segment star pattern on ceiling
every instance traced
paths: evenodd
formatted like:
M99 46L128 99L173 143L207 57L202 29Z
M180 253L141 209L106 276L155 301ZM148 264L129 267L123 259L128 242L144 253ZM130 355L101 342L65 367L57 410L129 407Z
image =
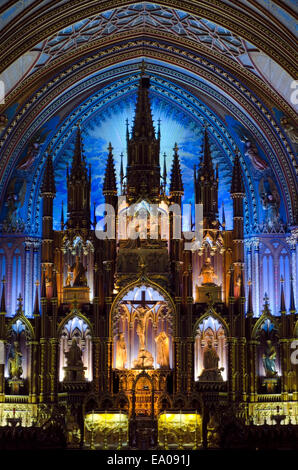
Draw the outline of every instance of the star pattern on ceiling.
M163 31L194 40L236 61L242 66L254 69L253 63L249 59L249 52L258 50L251 44L225 28L206 19L194 16L182 11L147 3L142 3L108 11L83 20L71 25L37 45L31 52L40 52L40 57L32 69L31 73L71 50L79 47L87 42L102 38L116 33L129 32L136 29L143 28L149 32L153 30Z

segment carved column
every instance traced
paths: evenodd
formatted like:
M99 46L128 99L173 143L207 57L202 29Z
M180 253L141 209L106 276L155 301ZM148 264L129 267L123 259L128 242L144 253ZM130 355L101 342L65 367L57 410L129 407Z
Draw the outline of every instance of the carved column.
M47 339L45 338L41 338L40 341L40 394L39 401L42 403L46 401L47 393L47 343Z
M250 340L248 344L249 350L249 387L250 399L251 403L256 401L257 389L257 374L258 372L256 367L257 359L257 346L258 342L254 340Z
M32 287L33 285L31 261L32 261L31 256L32 241L29 239L25 239L25 262L24 285L25 289L24 296L24 305L25 315L31 315L32 311Z
M228 352L228 393L229 401L235 401L236 390L235 373L235 351L236 339L232 337L228 337L230 338L227 338Z
M57 338L51 338L50 341L51 359L50 386L50 398L51 402L56 402L57 400L57 396L58 380L59 380L58 373L58 348L59 342Z
M103 390L103 384L101 378L103 370L102 372L100 365L100 355L101 341L99 337L94 337L93 339L92 337L93 358L93 378L95 393L99 395L99 392Z
M194 340L191 336L190 338L187 338L187 342L186 346L187 348L187 361L186 365L187 379L187 383L186 385L187 389L187 393L190 394L191 393L193 388L194 374Z
M38 369L37 352L39 343L36 341L32 341L29 343L30 347L30 361L31 365L30 370L30 378L29 387L30 391L29 402L32 403L37 403L37 393Z

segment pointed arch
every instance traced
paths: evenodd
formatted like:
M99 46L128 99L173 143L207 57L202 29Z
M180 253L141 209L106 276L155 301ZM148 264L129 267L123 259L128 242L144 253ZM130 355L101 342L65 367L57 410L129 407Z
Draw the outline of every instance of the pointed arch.
M8 338L12 329L12 327L19 319L24 325L26 329L27 327L27 332L29 332L30 339L33 340L35 339L35 332L33 327L31 323L27 317L22 313L18 313L13 317L11 318L6 327L6 337Z
M63 328L72 318L77 317L83 320L88 326L90 330L92 338L94 335L93 328L92 324L88 318L79 310L75 308L68 313L66 317L62 319L62 320L59 324L57 330L57 336L59 337L61 334Z
M254 326L252 332L252 339L256 340L258 332L265 321L268 320L273 324L277 332L279 332L280 325L279 324L278 318L273 316L269 311L264 311L260 317L259 317Z
M170 294L159 284L155 282L149 278L145 275L141 275L138 279L128 284L118 293L113 302L110 310L109 321L109 335L112 340L112 318L114 311L115 313L116 308L125 295L136 287L144 286L149 287L155 288L161 295L165 297L166 301L169 302L174 318L176 315L176 310L174 301Z
M229 337L230 335L230 331L229 327L227 323L216 311L212 306L209 306L207 310L202 316L198 318L194 325L193 330L193 338L195 338L199 324L205 319L211 316L212 317L222 324L225 330L226 336Z

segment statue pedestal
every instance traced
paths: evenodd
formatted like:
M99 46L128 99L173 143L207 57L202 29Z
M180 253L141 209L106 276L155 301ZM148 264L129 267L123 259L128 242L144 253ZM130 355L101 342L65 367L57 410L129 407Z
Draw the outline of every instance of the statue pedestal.
M274 378L264 378L262 382L262 386L265 387L266 387L266 392L269 393L275 393L275 390L277 386L278 382L278 378L272 377Z
M221 373L224 369L223 368L217 369L218 368L214 369L203 369L203 370L201 374L198 378L199 381L202 382L223 382L223 379Z
M137 359L133 361L133 367L136 369L142 369L144 368L149 369L153 369L154 367L154 360L152 354L148 351L144 349L140 349L138 353Z
M90 299L90 291L89 287L85 286L86 287L64 287L63 290L63 302L66 303L70 303L76 300L79 303L89 303Z
M83 367L79 365L80 366L66 366L63 368L65 371L65 376L63 382L65 383L84 382L86 381L85 376L85 371L88 367Z
M19 379L9 379L8 382L9 386L11 390L11 394L14 395L18 395L21 387L23 387L23 380Z
M201 303L207 303L211 301L211 299L214 303L217 302L221 302L222 300L221 290L221 286L216 286L218 285L212 283L208 283L200 286L196 286L196 302Z

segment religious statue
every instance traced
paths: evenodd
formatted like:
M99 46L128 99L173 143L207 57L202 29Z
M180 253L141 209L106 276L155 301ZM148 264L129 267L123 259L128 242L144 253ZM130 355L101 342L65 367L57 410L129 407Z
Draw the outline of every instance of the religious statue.
M9 377L13 380L19 380L23 372L22 365L22 354L19 348L19 344L16 340L11 347L8 360Z
M82 263L80 262L79 257L80 256L76 256L76 261L74 265L72 266L73 280L73 287L83 287L87 286L86 270Z
M245 144L245 154L251 161L255 169L260 170L258 171L263 171L268 168L268 164L259 156L258 150L255 144L248 136L242 135L240 141Z
M72 343L68 352L64 350L64 354L66 358L67 364L64 368L65 372L64 382L80 382L85 381L85 370L87 369L84 365L82 359L82 351L80 347L79 347L75 338L73 338Z
M276 352L275 348L272 343L270 339L266 341L267 346L266 347L265 352L263 355L263 363L266 375L266 377L275 377L277 374L275 362L276 362Z
M286 117L283 117L280 122L285 132L289 138L294 144L298 144L298 132L294 124L289 121Z
M217 276L214 271L214 269L211 263L211 259L209 256L204 263L201 270L199 278L200 277L202 277L202 285L211 285L209 284L215 285L213 281L213 280L217 278Z
M154 364L154 359L151 353L146 348L146 340L147 326L149 319L152 315L152 311L158 307L161 302L156 302L153 307L150 308L146 306L139 305L136 309L131 302L128 302L132 309L132 312L134 312L136 321L136 330L135 330L139 340L139 348L137 358L133 362L133 368L153 368Z
M68 264L67 275L65 283L66 288L67 287L71 287L72 274L71 270L71 266L69 265Z
M280 219L279 212L280 198L277 190L275 185L274 185L273 181L267 178L262 180L260 184L260 195L262 206L266 213L266 217L265 221L268 228L280 228Z
M120 332L116 343L116 368L119 369L124 369L126 364L127 358L127 350L124 335L122 332Z
M72 366L81 366L83 365L82 356L82 351L78 345L76 339L74 338L73 337L71 346L68 352L64 352L67 362L67 367Z
M160 366L160 368L164 368L169 369L169 339L165 331L161 331L156 337L155 340L157 347L157 362Z
M223 381L221 373L225 368L218 368L218 364L220 359L213 345L212 340L208 340L208 342L203 354L203 364L204 368L199 378L200 381L215 381L213 382Z

